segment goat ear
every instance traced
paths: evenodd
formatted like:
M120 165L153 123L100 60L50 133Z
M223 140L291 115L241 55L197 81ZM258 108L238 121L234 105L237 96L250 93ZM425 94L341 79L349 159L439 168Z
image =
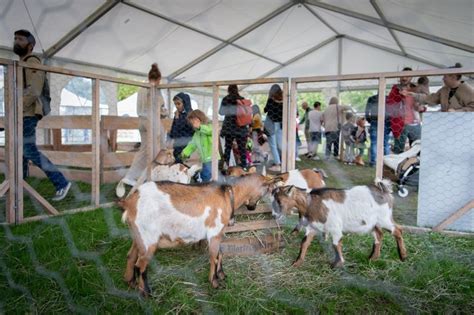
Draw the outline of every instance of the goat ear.
M256 171L257 171L255 166L251 166L248 170L247 173L249 174L256 173Z

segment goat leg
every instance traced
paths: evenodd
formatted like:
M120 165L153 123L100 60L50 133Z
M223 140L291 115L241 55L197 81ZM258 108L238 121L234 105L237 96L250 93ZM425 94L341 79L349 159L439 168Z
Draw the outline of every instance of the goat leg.
M399 226L395 226L394 230L393 230L392 234L396 240L397 244L397 248L399 255L401 261L405 261L407 257L407 253L404 245L404 241L402 235L402 230Z
M379 258L380 254L381 247L382 243L383 236L383 232L379 227L375 226L373 231L374 241L372 251L369 257L370 260L375 260Z
M294 267L300 267L303 262L305 258L307 251L308 248L315 235L314 233L308 233L303 239L301 243L300 251L298 256L294 263L291 265Z
M220 250L218 255L217 270L217 277L221 280L225 280L226 275L225 274L223 270L222 263L222 257L223 255L221 251Z
M344 262L344 260L342 254L342 240L339 240L337 244L338 245L333 245L333 246L335 250L335 259L333 263L331 265L332 268L339 268L343 266Z

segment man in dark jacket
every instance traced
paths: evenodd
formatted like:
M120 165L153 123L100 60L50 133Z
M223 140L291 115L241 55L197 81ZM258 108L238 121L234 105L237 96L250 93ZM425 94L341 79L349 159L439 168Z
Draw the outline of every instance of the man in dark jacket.
M370 149L369 166L375 166L376 160L377 133L378 113L378 94L377 94L368 98L367 103L365 110L365 116L367 121L370 125L369 129L370 143ZM389 138L390 130L390 119L387 112L385 116L384 135L384 155L390 154Z
M181 153L191 139L194 132L192 126L188 123L187 118L188 113L192 111L191 103L189 95L182 92L173 97L173 101L176 107L173 121L169 136L173 141L173 154L177 163L182 163L181 157Z
M29 69L25 68L24 73L23 108L23 176L25 179L28 175L28 161L32 162L44 172L55 187L56 191L55 196L51 199L54 201L59 201L65 198L71 186L71 184L50 160L39 151L36 145L36 128L39 120L43 115L43 107L40 99L45 79L45 72L34 69ZM20 60L34 65L41 64L40 59L32 54L33 49L35 45L35 38L28 30L19 30L14 33L14 53L20 57Z

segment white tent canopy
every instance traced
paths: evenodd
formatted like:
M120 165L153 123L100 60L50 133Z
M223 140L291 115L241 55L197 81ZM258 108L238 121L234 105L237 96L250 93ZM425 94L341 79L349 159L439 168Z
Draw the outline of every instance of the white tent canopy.
M474 0L468 0L306 0L158 0L107 0L0 0L0 44L3 56L12 57L11 49L14 30L25 28L33 32L37 40L35 51L48 59L51 64L66 65L88 64L103 69L139 74L147 73L151 63L158 62L164 77L170 80L199 81L258 78L262 77L324 75L394 71L410 65L413 69L430 69L448 66L458 62L469 68L474 68Z

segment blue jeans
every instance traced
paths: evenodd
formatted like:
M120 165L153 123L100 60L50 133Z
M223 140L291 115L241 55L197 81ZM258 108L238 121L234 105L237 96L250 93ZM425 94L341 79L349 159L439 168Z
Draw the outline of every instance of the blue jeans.
M376 164L376 157L377 135L377 123L376 121L371 124L369 128L370 144L370 159L369 164L372 166ZM383 144L384 151L384 155L386 155L390 154L389 136L390 132L390 126L386 123L385 122L384 129L384 146Z
M212 162L202 163L202 169L200 173L201 179L204 184L204 182L208 182L211 180L212 176L212 171L211 166Z
M325 133L326 139L326 149L325 156L327 160L330 156L331 154L331 150L333 152L333 156L337 158L339 155L339 132L341 131L337 130L339 131L327 132Z
M274 122L274 133L270 136L269 143L273 158L275 164L281 164L281 162L279 150L281 151L282 145L282 132L281 123L277 122Z
M36 128L39 120L35 117L23 117L23 124L23 178L28 177L28 160L30 160L46 174L48 178L53 184L57 191L67 186L68 182L61 172L57 168L48 158L39 151L36 145Z
M408 137L410 147L414 141L421 139L421 127L420 123L415 125L405 125L403 129L402 133L398 139L395 139L394 148L394 153L397 154L403 153L405 150L405 144Z

